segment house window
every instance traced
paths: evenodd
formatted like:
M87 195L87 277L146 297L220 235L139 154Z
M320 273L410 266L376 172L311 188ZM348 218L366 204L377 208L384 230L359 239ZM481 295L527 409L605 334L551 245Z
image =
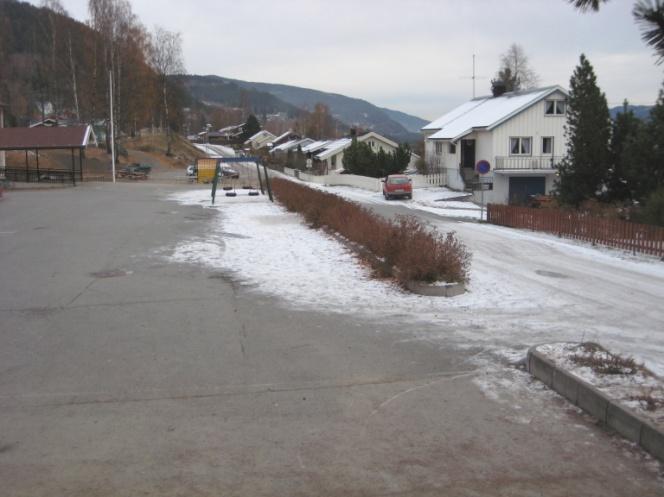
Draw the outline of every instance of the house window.
M541 149L542 151L542 155L552 155L553 153L553 137L542 137L542 145Z
M545 115L564 115L566 111L566 102L563 100L545 100Z
M442 155L443 146L442 142L437 142L439 141L435 142L435 151L436 155Z
M448 149L448 153L452 155L455 155L456 153L456 144L452 143L450 143Z
M510 137L510 155L531 155L532 147L532 137Z
M333 155L331 158L331 164L332 166L336 166L336 155Z

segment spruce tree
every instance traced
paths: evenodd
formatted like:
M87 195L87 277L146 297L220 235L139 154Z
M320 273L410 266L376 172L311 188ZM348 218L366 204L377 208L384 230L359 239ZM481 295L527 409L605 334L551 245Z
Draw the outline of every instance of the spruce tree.
M644 173L646 181L650 187L647 194L659 188L664 187L664 85L660 91L658 99L655 106L650 110L650 118L646 125L646 145L645 149L648 153L645 166L647 169Z
M252 136L259 132L261 128L260 124L257 118L252 114L248 118L242 129L243 129L242 133L240 137L241 141L244 142Z
M577 206L585 199L595 198L597 194L605 185L610 167L609 143L611 124L606 98L597 85L595 72L583 53L570 81L570 90L565 131L567 142L567 153L559 168L559 178L557 182L559 197L562 203Z
M608 178L608 191L610 200L625 200L638 197L638 192L643 174L644 159L643 155L644 147L644 128L643 124L628 107L628 103L626 100L623 105L623 111L618 113L612 124L611 145L611 167Z

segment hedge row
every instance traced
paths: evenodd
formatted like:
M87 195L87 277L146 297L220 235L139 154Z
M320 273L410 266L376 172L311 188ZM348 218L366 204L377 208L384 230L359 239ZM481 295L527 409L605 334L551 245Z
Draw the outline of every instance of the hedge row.
M386 220L359 205L332 194L313 189L291 181L275 178L271 183L277 199L290 211L300 213L313 228L325 227L362 246L374 256L366 259L381 276L394 277L403 286L409 281L418 281L432 283L437 281L454 282L467 282L470 256L465 246L453 233L442 235L411 216L399 216L393 221Z

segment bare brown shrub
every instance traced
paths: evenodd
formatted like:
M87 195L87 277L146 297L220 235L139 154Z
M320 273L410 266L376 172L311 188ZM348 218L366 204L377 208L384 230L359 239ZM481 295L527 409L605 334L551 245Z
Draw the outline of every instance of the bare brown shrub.
M337 196L286 180L275 177L271 183L277 199L290 211L300 213L313 228L325 227L362 246L374 255L369 261L379 276L393 276L403 286L409 281L420 281L432 283L437 281L456 282L467 282L470 256L465 246L452 232L443 235L411 216L401 216L392 221L380 218L366 208Z

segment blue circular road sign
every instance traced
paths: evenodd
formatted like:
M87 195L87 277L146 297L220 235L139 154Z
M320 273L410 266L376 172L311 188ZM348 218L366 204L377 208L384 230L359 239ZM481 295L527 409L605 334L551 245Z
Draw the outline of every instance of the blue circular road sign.
M491 169L490 163L486 160L482 160L478 161L475 168L477 173L481 174L482 175L487 174Z

